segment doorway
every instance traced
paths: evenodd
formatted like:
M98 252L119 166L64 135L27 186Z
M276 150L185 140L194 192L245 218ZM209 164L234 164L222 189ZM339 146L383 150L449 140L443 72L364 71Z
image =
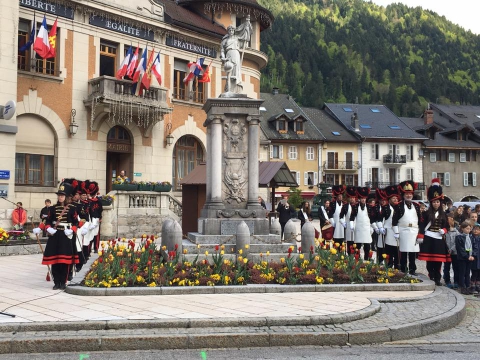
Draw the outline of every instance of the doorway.
M181 191L181 186L180 181L194 169L199 164L204 161L204 152L201 144L194 136L186 135L180 138L175 145L172 156L172 181L173 189L177 191Z
M112 188L112 183L120 173L121 170L125 170L126 175L131 181L133 178L133 158L131 155L132 148L131 139L132 138L127 129L120 126L116 126L111 128L107 136L107 151L106 186L107 194Z

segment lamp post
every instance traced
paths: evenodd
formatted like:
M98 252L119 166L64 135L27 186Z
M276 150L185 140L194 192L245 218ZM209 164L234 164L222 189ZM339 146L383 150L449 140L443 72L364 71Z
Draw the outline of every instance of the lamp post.
M167 133L166 140L166 144L167 146L171 146L173 144L174 140L174 136L172 135L171 134L172 125L173 124L170 123L166 124L166 130L168 134Z

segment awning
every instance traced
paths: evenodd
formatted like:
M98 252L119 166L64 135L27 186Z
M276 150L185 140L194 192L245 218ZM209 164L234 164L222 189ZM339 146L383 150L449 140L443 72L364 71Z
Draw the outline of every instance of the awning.
M285 162L279 162L259 162L259 187L299 187ZM189 174L182 179L180 183L183 185L199 185L206 184L206 164L200 164L193 169Z
M313 198L316 194L315 192L311 191L303 191L299 194L304 198ZM279 192L275 192L275 197L278 198L282 197L284 195L288 195L290 194L286 191L281 191Z

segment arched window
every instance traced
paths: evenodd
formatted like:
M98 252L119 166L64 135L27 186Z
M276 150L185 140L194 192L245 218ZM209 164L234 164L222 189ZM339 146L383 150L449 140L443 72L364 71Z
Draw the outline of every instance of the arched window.
M46 122L35 116L27 114L17 117L18 132L16 136L15 182L16 185L50 186L55 186L55 150L56 146L55 135L52 129Z
M178 183L196 167L199 164L204 161L204 152L201 144L194 136L186 135L180 138L175 145L173 152L173 157L172 162L173 166L172 171L172 183L175 190L180 190L182 186Z

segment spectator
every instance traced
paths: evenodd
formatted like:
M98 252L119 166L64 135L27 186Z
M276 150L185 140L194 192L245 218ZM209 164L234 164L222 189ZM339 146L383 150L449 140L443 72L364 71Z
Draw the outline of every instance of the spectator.
M43 227L39 227L43 229L43 235L45 238L46 234L46 230L45 227L46 221L48 217L49 211L50 206L51 208L51 201L50 199L46 199L45 202L45 207L41 209L40 216L40 222L43 223Z
M26 210L21 206L23 206L22 202L17 202L16 204L17 208L13 211L12 216L12 221L13 227L17 230L23 230L24 226L27 221L27 215Z
M312 220L310 214L310 204L308 201L304 201L301 206L300 210L298 212L298 218L301 222L301 226L302 228L306 221L307 222Z
M443 276L445 283L448 288L458 289L458 272L457 253L455 247L455 240L456 236L460 234L457 228L459 224L454 221L453 213L447 214L448 227L448 231L445 235L445 239L448 249L449 255L450 253L451 262L444 262ZM452 286L450 272L451 267L453 270L453 275L454 282Z
M459 285L461 293L465 295L469 295L473 294L470 288L470 273L471 265L475 259L473 255L477 252L476 243L472 242L472 238L470 237L470 233L472 228L469 221L465 221L460 226L462 233L456 236L455 243L457 254L457 258L459 273Z
M453 205L452 200L451 202L450 200L446 202L446 206L445 213L447 214L451 212L453 212L454 208L453 210Z
M472 227L476 225L480 225L478 222L478 214L475 212L471 212L470 215L470 220L472 223Z
M463 206L459 206L454 214L454 220L458 223L460 224L462 221L463 214L464 210L464 208Z
M262 197L260 196L258 196L258 201L261 206L265 209L266 209L266 205Z
M119 175L118 175L116 179L118 183L128 183L130 181L126 174L125 170L121 170Z

